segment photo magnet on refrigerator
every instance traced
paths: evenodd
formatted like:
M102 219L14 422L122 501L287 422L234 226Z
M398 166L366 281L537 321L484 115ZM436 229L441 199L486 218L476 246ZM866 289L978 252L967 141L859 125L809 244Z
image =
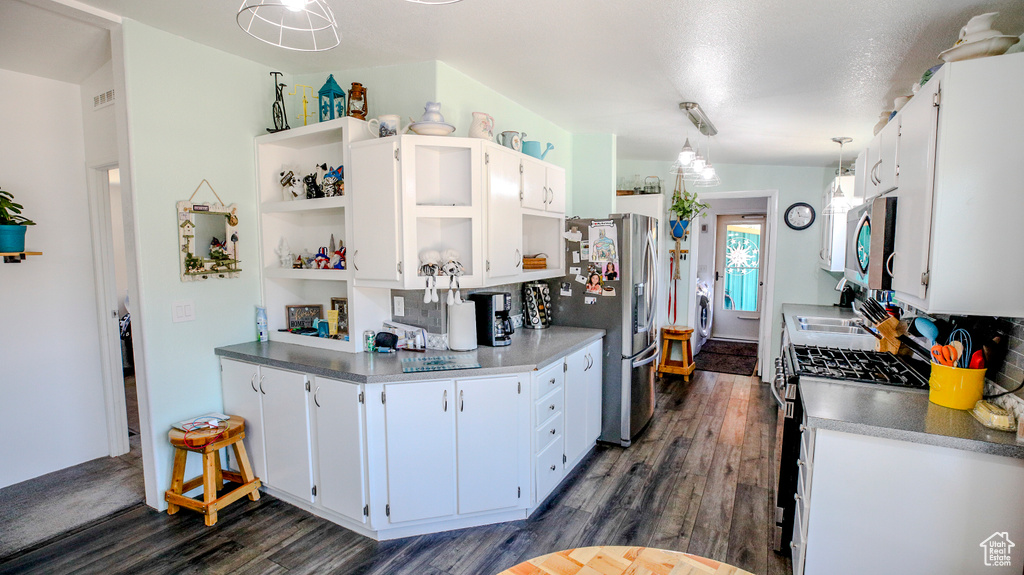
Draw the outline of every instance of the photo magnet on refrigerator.
M580 256L583 261L590 261L590 240L585 240L580 243L581 248L580 251ZM573 261L577 264L578 262Z
M578 275L582 274L582 268L579 266L571 266L569 269L569 274L572 275Z
M581 274L577 274L574 280L583 285L587 285L587 278Z
M560 282L560 296L572 296L572 290L570 282Z
M575 251L573 252L572 253L572 263L580 263L581 261L580 252L576 251Z
M587 305L592 305L596 304L597 300L597 297L589 296L588 296L584 298L584 303Z

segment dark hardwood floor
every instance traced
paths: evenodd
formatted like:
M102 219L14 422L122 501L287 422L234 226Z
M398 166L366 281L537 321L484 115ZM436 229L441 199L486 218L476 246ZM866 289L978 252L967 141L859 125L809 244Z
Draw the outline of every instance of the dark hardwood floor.
M698 372L689 384L677 378L658 382L658 408L654 421L638 442L628 449L600 446L529 520L377 543L268 496L255 503L243 500L222 511L216 527L204 528L201 516L183 511L173 517L139 505L59 539L0 562L0 574L11 573L289 573L458 575L491 575L529 558L557 550L590 545L650 546L685 551L729 563L757 574L790 573L790 560L777 556L769 547L772 524L776 409L767 387L750 377Z

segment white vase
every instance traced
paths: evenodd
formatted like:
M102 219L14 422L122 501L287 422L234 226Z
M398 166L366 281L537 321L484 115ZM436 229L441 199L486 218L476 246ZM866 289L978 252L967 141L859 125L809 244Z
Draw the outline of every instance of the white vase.
M469 131L469 137L491 140L493 139L494 118L488 114L480 112L474 112L472 122Z

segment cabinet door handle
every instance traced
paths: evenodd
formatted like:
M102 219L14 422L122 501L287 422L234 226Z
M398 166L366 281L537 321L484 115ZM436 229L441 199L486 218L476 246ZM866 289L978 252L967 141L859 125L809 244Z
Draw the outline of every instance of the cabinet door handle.
M555 385L556 381L556 379L555 378L551 378L549 382L550 385Z
M556 406L553 404L552 403L549 407L550 410L554 411Z
M352 263L355 270L355 271L359 271L358 265L357 264L357 260L358 250L353 251Z
M556 465L552 465L550 468L551 471L555 471L556 469Z
M447 412L448 403L447 400L447 390L444 390L443 395L443 412Z
M314 392L314 402L315 404L318 408L322 406L318 403L318 394L320 387L321 386L317 386L316 390Z
M517 261L515 267L519 268L522 262L522 258L520 250L518 248L515 250Z
M259 381L259 390L262 394L266 395L266 393L264 389L263 390L263 385L264 377L266 376L261 375Z
M397 270L399 274L402 274L403 272L403 262L401 261L399 261L397 265Z
M250 383L253 390L258 393L260 391L256 389L255 380L257 374L254 372L251 378Z
M885 268L889 275L893 277L893 272L892 267L894 256L897 254L894 251L887 259Z
M551 434L554 435L556 434L556 429L554 428L553 427L550 431Z
M464 390L460 390L459 397L460 406L459 411L462 412L464 411Z

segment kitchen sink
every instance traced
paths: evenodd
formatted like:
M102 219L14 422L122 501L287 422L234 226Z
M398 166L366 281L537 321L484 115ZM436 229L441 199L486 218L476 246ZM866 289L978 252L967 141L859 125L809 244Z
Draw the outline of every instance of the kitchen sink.
M832 325L817 323L808 323L800 322L800 329L804 331L829 333L848 334L862 334L866 333L859 326L845 325Z
M861 322L859 319L849 319L825 318L801 316L797 316L797 321L802 325L827 326L858 327Z

